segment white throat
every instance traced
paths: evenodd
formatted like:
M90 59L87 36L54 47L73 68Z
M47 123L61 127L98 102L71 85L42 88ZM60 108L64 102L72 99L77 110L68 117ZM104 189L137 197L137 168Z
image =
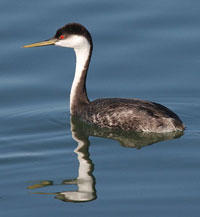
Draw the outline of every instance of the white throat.
M76 91L80 81L82 73L85 68L87 60L88 60L90 53L90 46L89 42L85 39L85 41L84 46L76 48L74 48L74 49L76 56L76 65L74 78L71 89L70 96L70 110L71 110L73 103L73 102L75 99Z

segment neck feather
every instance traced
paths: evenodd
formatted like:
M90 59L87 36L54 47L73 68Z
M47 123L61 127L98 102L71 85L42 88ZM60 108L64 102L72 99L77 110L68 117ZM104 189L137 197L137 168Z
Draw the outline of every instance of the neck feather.
M75 48L74 48L76 56L76 66L74 79L72 85L70 96L70 113L74 115L78 113L80 113L79 112L83 106L89 103L89 100L87 96L86 86L86 82L87 72L89 65L92 52L92 46L86 39L86 41L83 46Z

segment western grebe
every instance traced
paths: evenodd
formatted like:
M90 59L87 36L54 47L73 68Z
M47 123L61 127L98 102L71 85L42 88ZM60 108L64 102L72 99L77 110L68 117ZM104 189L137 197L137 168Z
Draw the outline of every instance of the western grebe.
M86 79L93 48L92 37L86 28L80 24L76 23L70 23L57 30L57 31L54 37L48 40L27 45L24 46L25 48L52 45L73 48L76 55L76 65L75 74L70 94L70 112L72 116L76 116L85 121L103 128L121 129L126 131L147 132L163 133L167 132L180 131L184 131L184 125L178 116L173 112L164 106L154 102L139 100L141 99L111 98L106 98L89 101L86 89Z

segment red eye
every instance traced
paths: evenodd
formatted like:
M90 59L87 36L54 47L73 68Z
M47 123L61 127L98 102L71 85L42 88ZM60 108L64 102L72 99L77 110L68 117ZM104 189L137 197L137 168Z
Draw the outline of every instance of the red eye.
M64 35L62 35L58 38L60 39L64 39Z

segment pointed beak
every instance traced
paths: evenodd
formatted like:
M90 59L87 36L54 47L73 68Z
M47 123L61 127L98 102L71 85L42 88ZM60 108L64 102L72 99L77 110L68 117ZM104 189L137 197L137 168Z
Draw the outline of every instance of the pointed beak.
M38 47L43 46L54 45L56 43L57 39L53 38L52 39L43 41L30 44L26 45L23 46L23 48Z

